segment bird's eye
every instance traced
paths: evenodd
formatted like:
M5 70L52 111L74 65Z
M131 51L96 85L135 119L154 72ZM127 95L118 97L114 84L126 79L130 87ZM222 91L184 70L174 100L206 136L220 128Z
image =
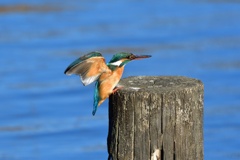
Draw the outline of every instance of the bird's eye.
M132 54L127 58L132 59L134 59L134 55Z

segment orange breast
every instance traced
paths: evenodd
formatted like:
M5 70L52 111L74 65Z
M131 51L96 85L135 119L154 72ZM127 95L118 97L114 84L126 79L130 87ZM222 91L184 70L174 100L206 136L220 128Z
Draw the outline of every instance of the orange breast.
M99 93L101 101L100 100L99 105L107 98L109 97L115 87L118 83L122 76L122 75L124 68L125 67L121 67L117 69L111 73L111 74L110 76L107 72L106 74L104 73L101 75L100 80Z

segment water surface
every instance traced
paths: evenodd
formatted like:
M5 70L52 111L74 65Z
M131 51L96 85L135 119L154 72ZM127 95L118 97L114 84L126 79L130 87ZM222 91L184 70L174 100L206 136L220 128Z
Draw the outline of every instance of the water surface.
M240 158L240 142L239 138L240 130L240 23L240 5L237 1L211 0L201 2L187 1L134 1L75 1L35 0L31 1L1 0L0 5L0 95L1 102L0 123L0 159L7 160L70 159L74 160L85 159L97 160L102 159L107 159L107 150L106 141L108 129L108 100L101 106L94 117L91 115L93 99L93 85L83 87L77 76L68 77L63 74L64 70L73 60L86 53L97 50L103 53L107 61L111 60L112 54L122 51L127 51L139 54L152 54L152 58L141 61L130 62L126 67L123 77L142 75L179 75L201 79L205 86L204 125L204 137L205 159L209 160L218 159L227 159L234 160Z

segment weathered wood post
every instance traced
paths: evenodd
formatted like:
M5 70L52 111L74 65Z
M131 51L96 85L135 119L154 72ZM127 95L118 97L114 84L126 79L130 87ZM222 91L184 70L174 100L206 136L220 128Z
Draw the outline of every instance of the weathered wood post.
M110 97L109 104L109 122L108 145L109 160L203 160L203 84L198 80L185 77L172 76L148 77L140 77L131 77L121 80L119 83L125 87L123 88Z

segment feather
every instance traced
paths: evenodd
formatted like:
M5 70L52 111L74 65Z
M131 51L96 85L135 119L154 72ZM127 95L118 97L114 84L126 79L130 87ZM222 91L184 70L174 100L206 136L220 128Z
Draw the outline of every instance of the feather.
M99 82L97 81L95 84L94 100L92 115L94 116L97 110L98 104L100 99L99 92L99 88L98 90L99 86Z
M88 85L95 81L99 78L99 75L95 76L94 76L86 78L82 78L82 76L80 76L81 78L81 80L84 86Z
M102 54L100 52L94 51L96 52L91 52L79 58L70 64L67 68L64 73L68 75L71 74L69 70L74 67L78 64L90 58L95 57L102 57L103 58Z
M70 64L67 68L64 73L68 75L74 74L79 75L84 86L88 85L97 80L102 73L105 72L111 72L111 70L106 65L104 57L102 57L101 53L97 52L92 52L79 58Z

